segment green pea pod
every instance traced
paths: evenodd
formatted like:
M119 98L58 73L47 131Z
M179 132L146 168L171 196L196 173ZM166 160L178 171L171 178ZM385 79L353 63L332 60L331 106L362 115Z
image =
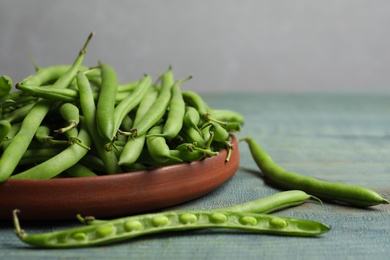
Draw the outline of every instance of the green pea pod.
M61 117L66 120L68 124L66 127L61 128L57 130L55 130L55 132L62 133L69 131L74 128L78 125L80 120L79 116L79 108L75 105L71 103L66 103L62 104L59 110Z
M156 125L150 129L146 138L146 144L149 152L152 158L158 162L163 163L169 160L170 159L176 160L178 162L182 162L182 159L175 157L172 156L170 152L169 146L167 145L166 140L164 137L159 136L162 132L162 126L160 125Z
M212 130L214 134L213 140L217 141L218 142L224 142L228 140L229 140L229 132L218 123L211 122L212 126Z
M199 94L193 91L183 91L182 94L184 99L187 104L192 106L196 108L198 112L202 119L210 112L210 109L206 102L203 99Z
M249 213L267 214L284 209L292 207L298 206L306 202L310 199L313 199L322 204L321 200L300 190L287 190L289 191L277 192L277 193L254 200L230 206L219 208L211 209L214 211L230 212ZM79 220L83 223L88 225L92 225L104 223L108 223L109 220L102 220L89 216L82 218L78 215ZM184 152L186 150L180 149Z
M136 137L138 135L142 135L146 133L152 127L160 121L163 117L167 110L171 97L171 92L173 84L173 75L170 69L162 75L162 84L161 89L157 98L145 115L139 122L135 122L132 131L132 137Z
M24 153L27 149L33 138L36 131L41 124L41 123L46 116L54 102L55 101L42 99L37 101L24 119L21 128L9 144L0 159L0 182L4 182L12 175ZM70 68L55 81L52 88L67 88L75 77L81 66L84 59L85 53L89 42L92 37L93 33L87 38L87 40ZM41 85L39 83L31 85ZM30 80L34 80L33 76Z
M113 119L114 126L114 130L115 132L111 134L116 136L116 131L119 129L120 125L123 120L125 116L129 114L131 110L138 106L141 101L144 97L148 91L151 85L152 80L150 76L145 76L144 78L140 80L138 85L127 98L123 99L120 103L118 103L114 110Z
M203 148L204 148L207 146L207 142L206 141L202 136L195 128L191 127L187 127L183 125L183 126L179 134L184 140L185 142L192 143L196 143L197 146Z
M114 120L115 101L117 93L118 87L118 80L116 72L112 66L108 64L101 64L102 84L100 90L99 98L97 103L96 114L96 119L97 127L99 132L107 141L111 142L114 137L116 132Z
M287 171L275 163L267 152L252 138L244 138L243 140L247 142L251 153L254 160L263 174L275 184L284 189L296 189L304 191L321 199L332 200L341 202L360 207L367 207L382 204L389 204L389 201L384 198L376 192L370 189L365 187L321 180L314 178Z
M9 94L10 93L13 86L13 82L11 78L10 77L6 75L2 75L0 78L0 97L3 97Z
M214 118L220 121L229 122L235 122L240 124L240 125L244 124L244 116L238 112L226 109L213 109L211 113Z
M77 82L80 94L80 107L85 119L86 126L93 139L94 145L98 154L100 158L104 164L104 169L108 174L112 174L122 172L118 164L118 160L113 151L107 151L104 146L106 142L96 130L96 108L92 90L89 82L87 77L82 73L77 74Z
M36 97L55 100L69 102L73 102L77 101L79 97L78 92L77 90L72 89L68 88L62 89L52 88L52 86L36 86L25 84L19 84L15 87L23 92L33 96Z
M83 157L88 153L88 150L81 146L76 144L72 144L63 151L55 156L44 162L26 170L22 172L13 175L9 178L16 179L35 179L40 180L53 178L63 172L70 167L74 165ZM90 146L92 144L92 140L82 120L81 129L77 138L86 146Z
M140 155L144 147L146 139L146 135L145 134L139 135L133 138L128 138L122 152L119 157L118 165L124 165L129 166L136 162ZM141 101L137 109L133 125L139 122L145 115L152 105L156 100L158 96L158 92L154 88L150 88L149 91Z
M185 115L185 103L181 92L180 85L183 82L191 78L192 77L188 77L188 78L174 82L172 88L172 94L170 102L168 109L168 113L163 129L162 136L168 139L172 139L176 137L182 128L184 115Z
M183 124L187 126L187 127L191 127L195 129L199 132L200 132L200 128L199 130L198 126L200 123L200 116L198 110L195 108L191 106L186 106L184 118L183 116Z
M74 177L95 177L98 175L92 171L81 163L77 163L65 170L65 174L66 172L67 176Z
M7 134L8 135L11 129L11 125L9 121L5 120L0 120L0 147L7 138Z
M329 231L330 227L320 222L309 220L269 215L265 214L247 213L215 211L211 210L207 211L173 211L140 215L116 219L109 221L104 221L99 224L72 228L64 230L38 234L28 234L21 228L17 215L19 211L14 209L13 218L16 234L23 242L34 246L52 248L61 248L84 247L117 242L126 240L144 235L173 231L182 231L200 229L226 229L239 230L261 234L267 234L289 236L302 236L307 237L318 236Z

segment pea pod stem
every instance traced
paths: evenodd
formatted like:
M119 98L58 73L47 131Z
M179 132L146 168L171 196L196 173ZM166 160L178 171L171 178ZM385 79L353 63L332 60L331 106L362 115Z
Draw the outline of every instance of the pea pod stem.
M87 154L88 150L81 146L76 144L71 145L61 152L48 160L24 171L13 175L9 178L18 179L50 179L64 171L75 164L83 157ZM92 140L86 128L82 122L83 125L77 138L86 146L91 146Z
M280 187L286 189L299 189L315 196L321 199L332 200L359 207L368 207L380 204L389 204L388 200L384 198L376 192L370 189L365 187L316 179L317 178L310 177L287 171L275 163L268 153L252 138L244 138L242 140L248 143L252 156L259 168L265 176L267 178L271 180Z
M21 128L9 144L0 159L0 182L3 182L9 178L17 166L18 163L27 149L36 131L54 103L54 101L41 99L35 103L24 119ZM71 66L57 78L53 86L55 88L64 88L68 87L80 68L82 64L88 44L93 35L93 32L88 38L80 52ZM33 76L28 80L41 80L41 78L37 76ZM38 85L42 83L40 82L35 84Z
M96 117L96 108L95 103L88 79L82 72L77 75L77 83L79 88L80 96L80 104L85 120L86 126L94 141L93 144L96 150L104 164L105 171L109 174L112 174L121 172L121 169L118 164L118 160L113 151L107 151L105 148L106 140L102 138L96 130L97 126Z
M115 132L111 134L114 136L118 130L122 121L123 121L124 117L129 114L131 110L138 106L141 101L150 88L152 80L150 76L144 76L144 78L140 80L138 85L132 92L128 97L123 100L115 107L113 115L114 124L114 128Z
M162 84L161 89L157 98L150 108L139 122L135 122L133 127L131 137L137 137L135 136L146 134L148 130L160 121L166 112L171 98L171 92L173 84L173 75L171 69L167 70L162 76Z

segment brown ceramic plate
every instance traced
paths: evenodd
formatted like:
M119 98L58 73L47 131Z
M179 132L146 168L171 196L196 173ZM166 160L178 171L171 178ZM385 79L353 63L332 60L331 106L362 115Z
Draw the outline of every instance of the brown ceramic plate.
M234 148L229 162L225 162L227 151L223 150L216 156L208 158L198 162L184 163L148 170L119 174L94 177L68 178L62 178L46 180L22 180L12 179L0 184L0 219L11 219L13 209L21 209L20 218L28 220L50 220L75 219L76 214L89 215L102 218L107 217L114 217L141 213L175 205L200 197L216 189L232 177L239 167L239 154L237 141L233 135L232 140Z

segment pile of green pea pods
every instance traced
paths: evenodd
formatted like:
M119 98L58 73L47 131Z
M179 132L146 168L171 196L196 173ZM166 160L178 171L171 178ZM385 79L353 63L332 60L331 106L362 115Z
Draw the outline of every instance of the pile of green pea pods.
M199 95L192 91L182 91L180 85L192 77L176 80L170 66L154 83L150 75L143 75L139 80L124 84L119 84L115 69L109 64L100 63L94 67L85 67L83 62L87 46L93 34L91 34L72 65L56 65L42 68L34 64L37 72L14 84L17 91L11 91L13 84L9 77L2 75L0 83L0 103L2 108L0 126L1 155L0 162L0 183L10 178L27 179L48 179L60 176L93 176L103 174L110 174L133 171L151 167L157 167L176 163L200 160L208 156L214 156L222 149L231 149L230 132L239 131L243 121L243 116L232 110L212 110Z

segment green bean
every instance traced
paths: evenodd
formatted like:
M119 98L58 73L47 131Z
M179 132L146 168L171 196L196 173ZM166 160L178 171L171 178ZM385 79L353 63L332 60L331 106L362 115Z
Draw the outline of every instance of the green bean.
M154 126L150 129L146 138L146 144L149 152L153 159L157 161L158 162L163 163L169 160L170 159L176 160L178 162L182 162L181 158L174 157L171 155L169 146L167 145L166 140L164 137L159 136L162 132L162 128L164 128L160 125L155 125L157 126Z
M79 110L77 106L71 103L66 103L62 104L59 110L61 116L67 121L68 125L65 127L64 127L54 131L56 132L61 133L64 133L76 127L79 123Z
M52 85L44 86L21 85L17 85L17 88L24 92L36 97L55 100L67 102L79 102L79 94L78 90L69 88L64 89L60 89L52 88ZM115 102L116 104L120 102L129 96L129 92L118 92L115 98ZM97 101L100 93L96 89L93 92L94 99ZM26 98L31 98L30 96Z
M15 174L10 177L12 179L36 179L40 180L53 178L78 162L81 158L87 154L88 150L78 145L73 144L69 146L63 151L55 156L44 162L26 170L22 172ZM84 145L89 146L91 145L92 141L82 119L81 123L81 127L78 138Z
M185 81L192 77L188 77L188 78L181 80L175 82L172 87L172 94L168 110L167 118L164 124L163 130L161 136L162 136L168 139L172 139L177 136L181 129L183 124L183 120L185 112L185 103L181 93L180 84Z
M66 172L67 176L74 177L94 177L98 175L92 171L81 163L77 163L65 170L65 174Z
M304 203L310 199L313 199L322 204L321 200L302 191L298 190L287 190L289 191L278 192L274 194L254 200L231 206L226 206L228 207L209 209L215 211L229 212L248 213L268 214L274 212L284 209L300 205ZM105 223L109 223L109 220L96 219L95 217L91 216L81 217L78 213L77 217L79 220L81 222L88 225L93 225Z
M207 142L206 141L196 129L192 127L188 127L184 125L183 126L179 134L184 140L185 142L192 143L196 143L198 147L202 147L202 148L206 147Z
M230 132L240 132L241 130L241 126L242 124L238 122L233 122L227 121L224 123L220 125L227 131Z
M134 81L132 82L131 82L123 84L119 84L118 87L118 92L128 92L133 91L138 85L139 87L139 81Z
M150 76L146 76L142 79L141 79L138 85L128 97L120 102L115 108L113 113L114 127L115 133L112 135L116 135L117 130L118 130L123 119L129 112L139 104L144 97L145 95L148 91L151 85L152 80Z
M69 143L68 141L64 140L56 140L52 137L54 136L50 136L51 130L49 126L44 124L40 126L39 126L35 134L35 138L38 142L43 143L55 145L53 144L64 144L68 145Z
M88 153L82 158L81 158L79 162L81 163L92 170L98 172L104 172L105 166L105 165L101 159L101 158L90 153Z
M135 122L134 126L131 132L133 138L139 135L143 135L153 126L162 119L168 107L171 97L171 90L173 85L172 81L173 75L171 69L163 74L161 79L162 83L161 89L157 98L143 118L139 122Z
M8 115L6 115L5 114L4 119L10 122L11 123L21 122L35 105L35 103L31 103L21 107L13 111Z
M23 121L21 128L9 144L0 159L0 182L4 182L12 174L21 158L28 147L42 121L45 117L54 101L41 99L35 103L35 104L26 116ZM84 58L87 46L93 34L91 34L82 48L71 67L55 81L52 88L65 88L69 85L80 68ZM32 81L36 79L41 79L41 77L32 76L27 81ZM23 81L19 84L24 84L26 81ZM39 83L35 84L39 86Z
M0 147L7 138L7 134L8 135L11 129L11 125L9 121L5 120L0 120Z
M228 211L237 212L246 212L259 213L263 214L278 211L290 207L297 206L302 204L311 198L321 202L319 199L300 190L287 190L289 191L278 192L272 195L261 198L251 201L240 204L222 208L216 210Z
M55 66L47 68L42 69L38 69L37 73L30 77L17 84L28 84L38 86L42 85L52 80L56 80L52 87L55 88L59 87L60 88L64 88L70 85L75 76L82 67L82 62L83 62L87 47L95 32L92 32L88 37L84 45L75 60L71 66Z
M145 144L146 139L146 135L145 134L139 135L133 138L128 138L123 150L119 158L119 165L124 165L128 166L133 164L139 157ZM139 122L145 115L152 105L156 100L158 96L158 92L154 88L150 88L148 93L145 96L140 103L136 113L133 125Z
M191 106L186 106L185 110L185 114L183 118L183 124L187 126L187 127L191 127L200 132L200 130L198 127L198 126L200 123L200 117L199 113L197 109Z
M36 102L39 99L34 97L27 95L23 92L19 90L16 90L11 92L7 95L6 96L0 97L0 102L1 106L3 109L3 111L11 112L15 109L19 108L27 104Z
M229 140L229 136L230 136L228 131L219 124L214 122L211 122L212 126L212 130L214 134L213 139L214 140L217 142L224 142L228 140Z
M321 180L311 177L303 176L299 174L287 171L275 163L266 151L264 151L258 143L251 138L242 139L247 142L254 160L266 178L270 179L277 185L285 189L296 189L304 191L321 199L332 200L341 202L360 207L367 207L379 204L387 204L390 202L374 191L365 187Z
M25 93L27 93L32 96L42 98L55 100L67 102L72 102L77 101L78 97L78 93L77 90L72 89L68 88L64 89L60 89L52 88L52 86L36 86L25 84L20 84L16 86L18 87L17 88Z
M25 85L40 86L56 80L64 74L69 70L71 66L69 65L53 65L55 66L51 66L43 68L39 68L36 72L35 74L29 76L21 81L21 82L17 83L17 85Z
M16 123L12 124L10 129L6 137L3 141L2 145L1 146L3 150L5 150L11 142L11 141L14 137L19 131L21 127L22 124L19 122L20 123Z
M3 97L9 95L13 86L13 82L11 78L10 77L6 75L2 75L0 78L0 97Z
M212 124L211 124L207 122L203 125L202 126L200 132L203 139L206 140L207 143L206 146L208 148L210 147L213 140L214 134L212 130Z
M64 150L65 148L60 147L56 146L56 147L51 146L49 147L33 148L29 148L23 155L22 159L32 158L37 157L52 157L58 154Z
M102 85L100 89L99 99L98 99L96 111L96 121L98 130L104 138L109 141L112 141L115 135L116 131L114 124L114 119L115 99L117 94L118 86L118 79L116 73L114 69L111 65L107 64L101 64L102 81Z
M30 148L25 152L23 156L20 160L18 164L19 165L25 165L30 164L35 165L43 162L58 154L64 150L66 148L58 148L58 145L57 147L53 147L49 148L45 147L37 148Z
M37 234L27 234L20 226L17 214L19 210L13 210L13 219L16 233L20 240L27 244L35 246L51 248L61 248L84 247L117 242L126 240L144 235L173 231L182 231L198 229L215 228L229 229L255 232L261 234L268 234L290 236L317 236L327 232L331 229L324 224L316 221L262 214L233 212L211 211L176 211L141 215L116 219L108 222L104 222L100 224L90 225L52 232Z
M187 148L184 148L180 149L176 148L169 151L172 157L180 158L183 162L186 162L191 163L189 162L199 161L205 158L205 154L200 151L196 150L191 150ZM168 161L164 163L167 165L175 164L178 162L175 160L168 160Z
M132 172L145 170L146 168L147 167L143 164L137 162L135 163L134 163L128 166L124 166L124 170L127 172Z
M202 119L203 119L204 116L210 112L210 109L207 104L199 94L193 91L183 91L182 93L183 97L187 104L188 104L194 107L198 110L198 112Z
M195 144L191 143L183 143L179 145L174 149L170 151L172 157L173 156L179 158L186 162L198 161L206 157L207 156L214 156L218 155L218 152L215 152L208 149L204 149L196 146ZM175 162L172 160L169 162L171 164Z
M226 109L212 109L212 114L215 119L226 122L236 122L242 124L244 123L244 116L241 114L235 111Z
M17 134L12 138L7 147L0 158L0 182L3 182L8 179L15 169L34 136L36 131L40 125L40 124L48 112L49 112L52 101L46 100L39 100L33 107L23 120L21 127Z
M133 125L134 121L130 116L128 113L123 119L120 126L124 131L130 131Z
M79 90L80 96L80 104L82 112L84 116L87 128L89 132L92 137L94 146L97 152L104 163L106 172L109 174L118 173L122 171L118 165L118 160L113 151L106 151L105 146L106 141L99 134L96 130L97 125L96 120L96 108L91 87L87 78L82 72L77 75L77 82Z

